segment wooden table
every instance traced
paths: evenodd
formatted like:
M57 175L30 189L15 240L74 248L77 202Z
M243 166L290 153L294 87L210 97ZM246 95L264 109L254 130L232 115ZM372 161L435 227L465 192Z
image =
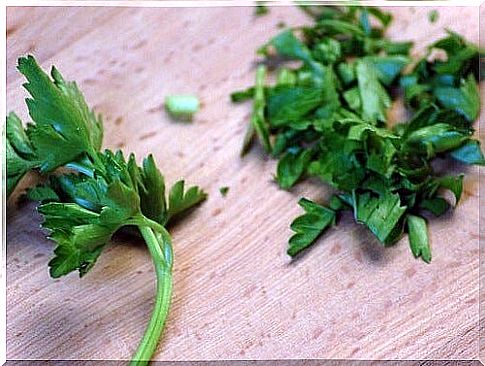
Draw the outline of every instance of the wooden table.
M350 216L344 216L337 229L329 231L302 259L290 265L285 253L291 219L301 212L296 202L302 196L325 201L330 191L315 182L303 183L290 192L280 191L272 179L276 164L257 148L242 160L238 155L251 106L230 104L229 93L253 84L255 49L278 31L277 24L282 21L291 26L309 21L296 7L273 7L269 15L255 18L250 7L208 8L9 8L7 14L7 107L27 119L21 78L14 68L17 57L32 52L46 70L54 63L69 80L77 80L90 105L105 116L105 147L134 151L139 158L153 152L169 183L183 176L189 183L201 185L210 195L208 200L179 225L171 228L175 245L174 296L166 331L155 358L159 360L281 359L294 358L387 359L477 359L479 351L478 335L479 231L478 169L468 169L463 198L455 212L430 223L433 259L429 266L411 256L406 237L391 248L383 249L363 227L355 225ZM52 243L45 239L33 204L16 205L11 199L7 213L7 359L129 359L142 335L153 305L154 275L150 258L143 243L117 239L101 256L94 269L82 281L74 274L55 281L48 276L47 263L52 254ZM396 39L416 40L415 54L423 51L422 42L428 43L444 34L443 27L449 27L478 42L478 8L439 8L439 20L432 25L428 20L429 8L390 8L397 18L388 35ZM196 93L204 105L192 123L173 122L163 111L163 98L173 93ZM231 187L225 199L219 192L220 186Z

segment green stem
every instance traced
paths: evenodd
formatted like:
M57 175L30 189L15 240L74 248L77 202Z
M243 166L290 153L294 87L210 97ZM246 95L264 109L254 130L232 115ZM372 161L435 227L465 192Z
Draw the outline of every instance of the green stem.
M170 237L165 227L157 222L150 219L141 214L139 214L134 216L130 219L126 220L123 225L134 225L140 227L148 227L155 231L157 233L163 234L163 236L162 240L169 242L170 242Z
M157 287L156 300L151 318L136 352L130 364L132 366L136 366L147 365L156 349L158 343L168 314L172 290L172 274L171 257L167 258L167 253L171 253L171 245L170 238L165 230L157 236L149 226L139 226L139 229L147 245L153 260L157 279Z

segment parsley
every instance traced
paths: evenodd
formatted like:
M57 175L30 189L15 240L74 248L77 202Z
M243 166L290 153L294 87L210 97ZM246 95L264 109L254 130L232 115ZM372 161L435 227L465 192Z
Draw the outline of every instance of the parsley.
M254 106L251 118L251 122L248 126L244 139L243 146L241 153L243 155L248 149L256 133L259 138L262 142L264 148L267 152L271 151L271 145L269 139L269 132L267 124L265 120L264 111L266 103L265 98L264 82L266 74L266 67L262 65L258 67L256 74L256 84L252 93L254 100Z
M431 250L429 244L426 226L426 221L422 217L416 216L410 214L407 218L407 223L409 234L409 239L412 252L415 257L422 257L423 260L428 263L431 261Z
M263 59L257 71L255 86L231 95L233 103L253 99L253 115L249 129L251 137L256 135L268 153L279 160L275 177L281 189L290 189L304 177L317 177L336 190L326 207L304 198L298 201L306 213L292 221L291 228L295 233L289 240L288 254L293 257L313 244L322 233L336 224L342 211L351 211L357 223L365 225L383 245L392 245L407 231L412 253L426 262L432 260L426 222L422 216L427 211L439 217L452 206L442 195L443 190L450 190L455 196L454 205L458 204L463 188L463 175L443 175L434 170L433 162L438 159L454 159L466 164L485 164L479 142L473 138L473 123L478 117L480 109L478 86L478 48L450 30L446 37L430 45L427 50L439 49L446 53L445 60L430 60L429 54L414 62L409 56L412 42L395 42L384 37L393 17L377 8L360 7L300 5L302 9L315 20L313 25L283 30L256 51ZM389 109L401 94L410 116L409 120L391 126L388 117ZM271 84L265 82L266 65L276 65L276 82ZM288 67L286 60L301 60L300 66ZM247 151L249 141L246 137L242 151Z
M155 350L167 316L171 297L173 256L171 238L166 227L175 217L185 212L205 199L207 195L197 187L185 188L184 181L176 182L166 195L164 178L156 165L152 154L144 159L142 165L138 165L133 154L126 158L121 151L101 150L103 132L102 119L89 109L81 93L74 82L66 82L56 69L52 68L51 77L44 73L32 56L19 58L18 68L27 80L25 87L31 96L26 101L32 121L24 128L18 116L13 113L8 114L6 127L7 143L7 194L11 194L24 175L32 169L49 176L46 183L29 189L26 197L40 202L38 211L44 218L42 225L49 233L49 238L56 243L55 256L49 261L50 275L56 278L77 270L82 278L95 264L97 259L112 237L120 229L127 226L136 226L146 243L153 260L157 281L157 289L155 306L148 326L132 361L133 366L147 364ZM47 175L60 167L65 167L61 174Z
M439 12L435 9L433 10L431 10L428 14L428 19L430 23L434 23L438 20L439 16Z
M265 6L263 1L257 1L256 3L257 5L255 6L254 13L255 16L261 16L265 15L269 13L269 9L266 5Z
M296 233L290 238L289 242L288 255L294 256L304 249L312 244L322 233L326 229L331 225L335 223L335 211L315 203L302 197L298 204L307 212L293 221L290 228Z
M221 195L224 197L228 194L229 190L229 187L225 186L224 187L220 187L219 190Z

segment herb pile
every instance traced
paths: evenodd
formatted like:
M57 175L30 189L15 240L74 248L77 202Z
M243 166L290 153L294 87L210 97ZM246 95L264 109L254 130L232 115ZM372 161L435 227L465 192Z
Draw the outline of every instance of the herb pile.
M306 213L293 221L291 228L295 233L289 240L288 254L293 257L314 243L325 230L336 223L340 212L347 210L352 211L356 222L365 225L383 245L395 243L407 230L412 253L427 262L431 261L431 252L423 213L427 211L436 216L442 215L451 206L441 191L448 190L454 194L456 206L462 194L463 175L439 175L433 165L436 160L451 158L466 164L485 164L479 142L473 138L473 122L477 119L480 107L477 83L479 76L479 49L456 33L448 31L448 36L428 46L428 54L419 60L412 60L409 55L413 42L395 42L386 38L384 34L392 19L391 15L372 7L302 7L315 20L313 25L284 30L257 51L264 60L257 69L255 86L231 95L233 103L253 99L253 110L241 153L246 152L256 135L266 152L278 159L276 179L281 188L289 189L304 176L315 176L336 190L325 207L302 197L299 203ZM392 104L402 94L410 119L390 126L388 113ZM276 82L270 85L265 81L270 64L276 71ZM291 68L285 61L296 61L302 64ZM443 57L432 57L440 51Z
M31 96L26 102L33 122L24 128L20 119L13 113L8 114L6 126L7 178L7 196L11 194L24 175L33 169L47 176L47 183L29 189L26 197L42 202L37 210L44 218L42 226L49 231L49 238L56 242L55 256L49 263L51 277L56 278L77 270L81 278L91 269L114 233L124 227L136 227L145 241L153 260L157 281L157 290L154 310L146 330L132 361L133 366L147 364L155 350L167 316L172 292L172 268L173 258L171 238L165 227L175 217L185 212L206 198L206 194L197 187L185 188L183 179L174 184L166 197L164 179L151 155L144 159L142 165L138 166L132 153L127 159L121 151L101 150L103 134L102 119L89 109L80 91L74 82L66 82L56 68L52 67L51 78L43 72L31 55L18 60L18 70L28 79L24 86ZM54 174L50 174L60 167L64 168Z

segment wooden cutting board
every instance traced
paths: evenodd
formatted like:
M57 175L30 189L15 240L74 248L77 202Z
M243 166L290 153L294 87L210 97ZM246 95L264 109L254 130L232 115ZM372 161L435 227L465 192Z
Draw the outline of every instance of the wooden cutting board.
M303 183L290 192L280 191L272 179L276 164L257 147L241 160L239 150L250 112L251 104L231 105L229 93L253 84L256 48L278 32L277 24L298 25L309 21L296 7L273 7L269 15L255 18L251 7L167 8L11 7L7 12L7 107L27 120L22 80L15 69L16 58L32 52L46 69L55 64L68 80L77 80L90 105L105 118L105 147L135 152L140 159L152 151L168 182L184 177L188 183L200 185L209 193L209 199L182 222L171 228L175 249L174 296L165 334L154 358L159 360L276 359L315 358L364 359L474 359L478 358L479 212L478 169L468 169L463 198L455 212L429 224L434 259L429 266L411 256L406 237L391 248L383 249L363 227L355 225L350 216L344 216L337 229L329 231L302 259L290 264L285 254L291 219L301 212L296 203L300 196L325 201L331 191L314 181ZM45 239L33 204L16 205L12 199L7 207L7 359L129 359L143 332L153 306L154 272L144 243L119 238L104 252L93 270L82 281L74 274L55 280L48 277L47 263L52 254L52 243ZM416 40L415 54L423 51L423 46L444 35L443 27L449 27L478 42L478 8L439 8L439 20L432 25L428 20L429 8L390 8L396 19L388 34L394 39ZM204 105L191 124L172 121L163 110L164 96L177 93L196 93ZM231 188L225 199L218 191L223 185Z

